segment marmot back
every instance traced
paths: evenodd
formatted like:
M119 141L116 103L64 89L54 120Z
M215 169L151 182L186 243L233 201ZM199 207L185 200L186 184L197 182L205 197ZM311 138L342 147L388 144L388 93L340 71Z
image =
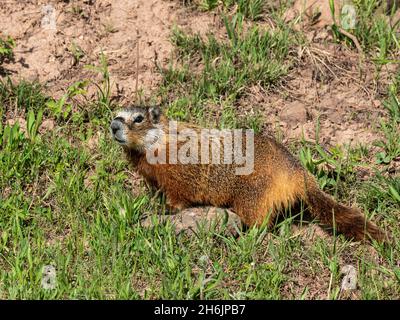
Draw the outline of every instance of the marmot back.
M236 213L247 226L265 224L272 225L279 213L300 201L307 205L312 215L320 220L323 224L336 227L337 231L357 240L372 239L383 241L386 235L374 224L366 219L359 210L339 204L331 197L319 189L317 182L282 145L270 138L259 135L252 135L242 130L233 135L227 131L209 130L191 124L172 122L162 115L159 108L150 108L132 107L119 112L111 124L111 132L114 138L123 148L129 160L138 172L146 179L148 183L166 194L167 204L172 210L179 210L192 206L208 205L230 209ZM248 164L252 170L244 174L239 172ZM243 157L243 147L246 152L251 151L249 159ZM203 139L206 131L207 139ZM248 159L252 164L244 162Z

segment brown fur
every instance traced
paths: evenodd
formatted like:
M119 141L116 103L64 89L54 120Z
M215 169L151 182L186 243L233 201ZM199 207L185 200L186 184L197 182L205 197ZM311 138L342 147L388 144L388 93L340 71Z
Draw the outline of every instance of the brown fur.
M319 189L315 180L284 147L269 137L255 135L254 172L248 175L235 175L234 165L170 164L148 164L143 148L143 135L154 126L148 114L146 119L139 129L127 124L128 130L128 143L123 146L129 160L140 174L152 185L166 194L168 205L173 209L180 210L191 206L208 205L219 207L231 208L241 219L248 226L263 224L267 220L267 224L271 226L278 214L300 201L304 202L308 207L312 215L328 226L336 226L338 231L355 240L361 240L371 238L380 241L384 240L385 234L375 225L371 222L366 220L364 216L358 209L352 208L339 204L331 197ZM180 122L178 131L188 127L197 130L202 128ZM168 120L162 116L157 125L167 126ZM171 137L167 134L164 138L168 141Z

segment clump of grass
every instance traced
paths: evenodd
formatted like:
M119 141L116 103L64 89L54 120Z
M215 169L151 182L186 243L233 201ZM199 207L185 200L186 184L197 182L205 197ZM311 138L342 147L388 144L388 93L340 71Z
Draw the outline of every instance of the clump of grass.
M388 98L384 101L384 105L387 110L389 113L390 119L397 123L400 123L400 98L399 100L400 92L400 72L394 79L394 81L389 85L388 94Z
M236 11L233 13L238 13L242 15L247 19L251 21L258 21L263 19L267 12L273 5L268 4L268 2L261 0L224 0L220 1L216 0L202 0L196 2L197 6L200 10L207 11L211 11L217 8L221 8L225 13L233 9Z
M99 64L84 66L95 74L100 74L102 80L96 81L89 79L74 82L65 90L65 94L56 99L46 96L43 92L44 89L42 85L36 82L21 81L15 84L9 77L0 79L0 115L3 119L8 115L15 117L27 115L32 112L36 114L42 112L45 117L53 118L59 125L70 123L79 128L84 122L98 125L107 123L114 105L111 92L111 84L106 55L101 54ZM96 88L94 99L87 96L87 91L90 84Z
M111 84L106 55L102 54L100 56L100 63L97 65L86 65L85 68L90 70L96 74L101 74L101 81L94 81L89 79L77 81L69 86L66 90L65 94L59 99L49 99L46 103L46 107L52 116L56 118L58 122L66 122L70 120L75 124L79 126L82 122L95 121L106 118L106 116L110 115L111 111L114 106L112 101L111 90ZM97 87L95 100L89 100L87 96L87 90L90 85Z
M9 77L0 79L0 109L2 114L16 110L24 113L30 111L30 110L37 111L39 107L43 107L49 99L44 93L43 95L43 89L42 85L36 82L30 83L32 82L22 81L16 84L12 82Z
M198 6L201 10L208 11L212 10L218 6L219 0L202 0L198 5Z
M198 120L207 115L207 111L204 106L208 104L227 104L234 105L237 100L246 93L246 87L256 83L266 88L278 82L287 72L291 63L289 56L290 49L296 39L288 28L279 28L273 31L262 30L257 27L253 27L245 33L243 29L243 16L239 14L232 19L224 18L228 39L225 41L219 40L211 34L205 40L198 35L189 35L178 29L174 30L172 40L176 47L182 66L178 67L171 66L167 69L162 71L163 77L162 94L167 98L174 116L185 119L189 114Z
M366 197L361 197L363 203L371 210L379 211L380 210L400 210L400 178L395 176L393 177L386 177L378 173L372 180L367 183L366 190L368 192L363 195Z
M0 38L0 66L4 61L8 60L12 60L13 56L13 49L15 46L15 42L13 38L9 37L8 37L5 39Z
M325 150L317 143L314 144L303 141L303 145L299 152L299 157L300 161L305 168L315 176L317 177L320 187L338 196L338 191L342 191L339 195L343 197L345 186L354 183L355 179L356 167L364 165L362 161L368 154L368 150L362 146L355 148L337 146L329 148L329 150Z
M358 0L353 2L355 9L355 24L354 29L343 32L340 26L340 22L336 21L332 27L333 33L335 37L338 41L343 41L352 46L358 45L355 41L359 43L364 53L369 53L372 57L374 62L380 65L393 62L398 63L398 57L400 53L400 20L392 22L390 18L382 14L381 6L382 2L377 0ZM334 17L335 11L340 9L334 7L333 1L330 1L332 14ZM389 14L394 16L394 11ZM348 34L352 35L350 38Z
M74 42L73 41L69 49L69 50L73 57L74 61L73 65L77 65L83 59L85 55L85 53L81 47Z
M384 101L384 105L387 111L389 116L387 120L381 120L381 130L384 136L384 140L378 141L374 144L382 148L382 151L376 154L376 159L377 163L389 165L394 159L398 159L400 156L400 102L399 98L400 90L400 75L397 75L393 82L389 87L388 92L388 98Z
M266 2L262 0L245 0L229 1L229 0L224 3L226 6L228 3L237 4L238 12L242 14L247 18L254 21L261 19L262 15L264 12L266 6Z

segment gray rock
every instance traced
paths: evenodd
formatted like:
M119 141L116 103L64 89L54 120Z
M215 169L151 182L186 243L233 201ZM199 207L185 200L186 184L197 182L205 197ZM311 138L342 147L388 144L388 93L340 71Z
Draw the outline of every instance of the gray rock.
M225 235L230 235L237 236L242 226L240 219L235 213L227 209L212 207L196 207L182 210L181 212L171 215L158 215L156 220L152 215L147 216L140 222L142 227L147 228L153 227L155 223L165 223L168 221L174 226L176 234L184 233L188 235L193 235L202 230L207 231L221 232Z
M341 273L345 275L344 276L341 285L341 290L344 291L355 290L357 287L357 272L353 265L346 265L341 269Z

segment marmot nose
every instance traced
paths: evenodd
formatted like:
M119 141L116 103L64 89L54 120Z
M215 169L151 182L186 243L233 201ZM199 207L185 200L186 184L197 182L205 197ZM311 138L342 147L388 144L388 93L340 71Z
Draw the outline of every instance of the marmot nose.
M110 128L113 134L115 135L117 131L120 131L118 130L122 129L122 123L118 120L113 120L111 123Z

